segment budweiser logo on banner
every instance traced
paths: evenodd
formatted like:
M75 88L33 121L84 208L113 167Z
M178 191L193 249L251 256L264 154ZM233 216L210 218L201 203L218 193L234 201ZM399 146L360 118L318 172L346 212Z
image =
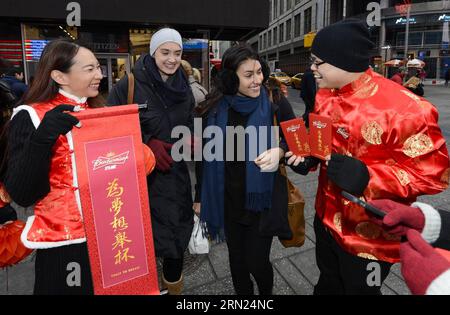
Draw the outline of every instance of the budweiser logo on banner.
M313 122L313 126L314 126L319 129L322 129L327 127L327 124L320 121L315 121Z
M290 132L295 132L300 129L301 126L298 124L299 125L294 125L287 128L287 131Z
M129 151L120 154L110 153L109 153L105 156L107 157L99 156L96 160L92 161L93 167L94 172L95 170L104 168L106 170L114 169L119 165L123 165L128 159L129 155Z

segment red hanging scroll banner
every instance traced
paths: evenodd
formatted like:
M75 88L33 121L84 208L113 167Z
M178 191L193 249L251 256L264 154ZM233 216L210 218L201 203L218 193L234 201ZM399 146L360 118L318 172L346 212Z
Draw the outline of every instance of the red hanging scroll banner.
M72 138L78 184L87 240L95 294L102 295L159 294L157 273L152 234L150 213L138 112L137 105L127 105L107 108L93 109L73 114L82 122L82 128L72 128Z

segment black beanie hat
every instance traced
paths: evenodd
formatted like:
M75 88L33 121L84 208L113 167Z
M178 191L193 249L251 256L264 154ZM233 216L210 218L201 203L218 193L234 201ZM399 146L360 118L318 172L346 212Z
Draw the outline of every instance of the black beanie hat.
M367 26L363 21L356 19L347 19L328 26L318 32L313 42L311 51L315 56L328 63L343 70L350 72L364 72L369 68L370 54L370 50L374 47L374 43L370 39L370 34Z

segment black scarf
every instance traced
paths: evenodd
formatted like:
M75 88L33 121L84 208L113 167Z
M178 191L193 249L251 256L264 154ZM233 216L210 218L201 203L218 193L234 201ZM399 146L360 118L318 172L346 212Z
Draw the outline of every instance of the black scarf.
M147 55L144 60L144 64L147 72L152 80L157 90L156 92L160 95L167 104L169 106L175 105L184 102L188 98L188 94L190 87L185 76L179 67L176 72L168 78L166 82L163 81L161 75L157 66L154 58L149 55Z

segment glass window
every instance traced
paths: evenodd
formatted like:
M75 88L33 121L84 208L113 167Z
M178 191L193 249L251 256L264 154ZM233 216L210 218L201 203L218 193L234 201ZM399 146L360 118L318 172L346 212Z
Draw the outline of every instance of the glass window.
M273 37L274 35L273 44L276 45L278 44L278 29L276 26L273 31Z
M273 16L274 14L274 19L278 17L278 0L274 0L274 5L273 9L274 11Z
M273 1L270 1L269 10L269 18L271 22L273 19L272 13L273 13L272 7L273 3Z
M290 19L286 21L286 40L290 40L291 39L292 31L292 24L291 19Z
M298 37L302 34L300 32L302 31L300 30L301 24L301 15L299 12L294 18L294 37Z
M441 44L442 38L442 32L438 31L439 32L425 32L424 35L424 44L432 44L430 45L437 44Z
M279 41L280 43L284 42L284 23L280 25L279 28Z
M304 34L311 32L312 22L312 8L310 7L304 11Z
M423 33L421 32L412 32L409 34L408 45L409 46L421 46L422 44L422 39ZM405 33L398 33L397 36L397 46L404 46L405 44Z

